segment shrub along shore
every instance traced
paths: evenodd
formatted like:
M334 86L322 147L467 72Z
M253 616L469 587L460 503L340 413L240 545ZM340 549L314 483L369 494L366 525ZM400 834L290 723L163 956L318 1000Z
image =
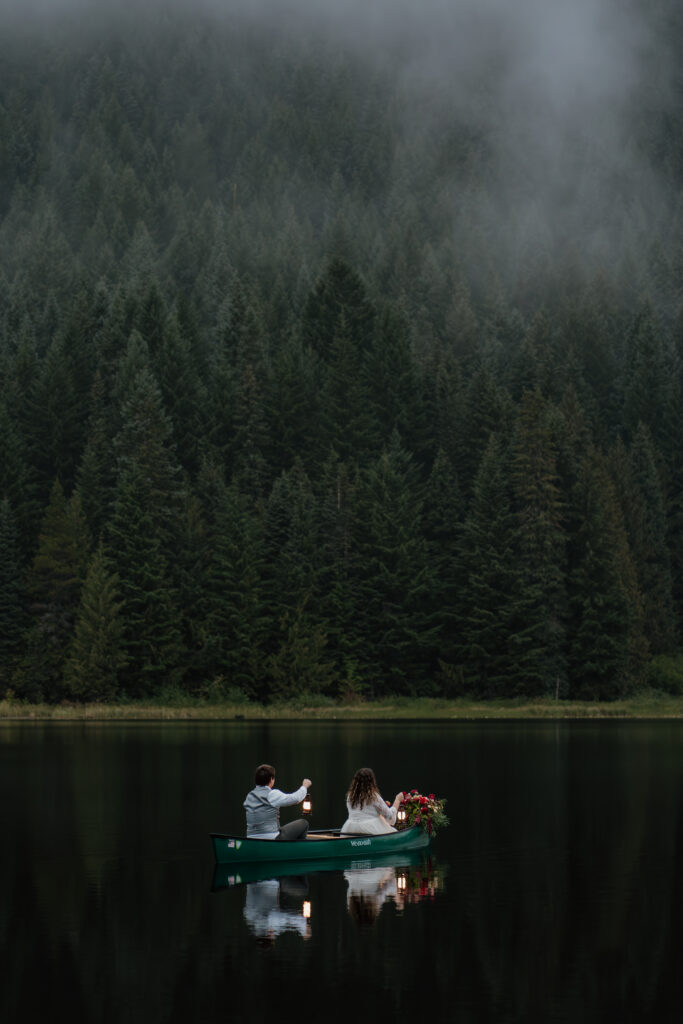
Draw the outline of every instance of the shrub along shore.
M266 705L251 703L213 703L190 699L167 702L136 701L116 703L92 703L30 704L14 700L0 700L0 721L102 721L245 720L405 720L606 719L662 719L683 718L683 697L649 691L625 700L610 702L592 702L515 699L483 702L464 699L399 698L351 703L330 703L318 696L289 702Z

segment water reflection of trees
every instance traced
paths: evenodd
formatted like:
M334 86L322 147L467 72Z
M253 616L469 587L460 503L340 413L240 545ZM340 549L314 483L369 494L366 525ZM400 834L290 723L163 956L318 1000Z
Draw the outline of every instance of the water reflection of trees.
M618 731L604 725L557 731L553 758L542 756L537 743L525 744L518 737L506 763L485 760L486 746L479 761L473 765L461 800L460 819L471 822L472 837L462 836L462 848L477 861L452 872L450 905L458 905L447 956L441 958L435 973L439 978L450 960L468 966L458 983L469 998L485 1001L494 1015L503 1009L530 1012L538 1006L560 1008L569 1019L605 1018L606 1008L620 1008L632 1019L649 1019L662 1000L682 931L672 897L682 888L675 866L683 853L682 834L681 770L665 771L660 761L667 746L662 728L648 736L645 726Z

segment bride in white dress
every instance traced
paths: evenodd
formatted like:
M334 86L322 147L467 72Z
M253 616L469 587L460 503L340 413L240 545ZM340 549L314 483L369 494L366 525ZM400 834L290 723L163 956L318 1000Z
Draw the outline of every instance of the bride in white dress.
M356 772L350 784L346 799L348 817L341 829L341 833L381 834L395 832L394 825L398 808L403 798L402 792L397 794L392 805L388 807L379 792L374 773L370 768L362 768Z

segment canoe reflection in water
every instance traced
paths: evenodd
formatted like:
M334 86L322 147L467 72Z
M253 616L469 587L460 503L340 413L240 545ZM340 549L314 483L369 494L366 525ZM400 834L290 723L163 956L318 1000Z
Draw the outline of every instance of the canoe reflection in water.
M311 937L310 904L305 898L309 892L306 878L274 878L248 883L246 887L246 896L243 914L250 931L262 945L271 945L277 937L285 932L297 932L305 941ZM299 910L283 908L280 899L281 895L290 896L299 901Z
M347 911L359 928L366 928L374 925L385 903L391 902L400 914L408 904L434 898L443 887L446 868L418 850L389 857L344 859L311 862L264 863L243 866L239 873L232 866L221 864L215 866L212 885L212 892L240 889L246 890L243 914L247 926L260 945L271 946L277 937L287 932L299 934L304 940L311 936L311 918L316 900L309 895L309 878L314 878L319 886L327 874L345 880Z

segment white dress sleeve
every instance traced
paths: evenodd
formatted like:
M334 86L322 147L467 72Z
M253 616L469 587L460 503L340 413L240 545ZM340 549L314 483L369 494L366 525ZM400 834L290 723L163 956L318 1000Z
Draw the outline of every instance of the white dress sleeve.
M375 805L380 816L386 819L391 825L395 825L397 811L395 807L388 807L382 796L377 796L375 800Z

